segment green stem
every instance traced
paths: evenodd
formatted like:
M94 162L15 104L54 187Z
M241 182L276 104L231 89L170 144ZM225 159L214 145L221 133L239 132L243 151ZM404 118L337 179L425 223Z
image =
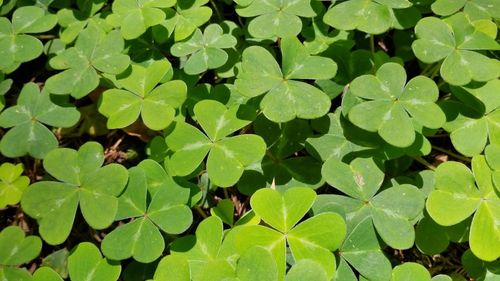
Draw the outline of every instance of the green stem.
M424 159L421 157L413 157L413 159L423 165L429 169L434 170L436 169L436 167L428 162Z
M219 21L223 21L223 19L222 15L219 10L216 4L213 0L210 0L211 5L212 5L219 20Z
M205 218L209 217L207 215L199 205L195 205L194 208L197 212L199 214L204 218Z
M459 160L461 160L467 162L471 162L471 159L467 157L460 155L449 150L436 146L432 145L432 149L442 152Z
M437 64L432 73L430 77L432 79L438 74L441 67L441 64Z
M371 33L370 35L370 46L372 57L374 57L375 53L375 44L374 37Z
M426 76L431 68L436 64L429 64L421 71L421 75Z
M224 195L225 199L226 199L230 198L228 193L227 188L222 188L223 190Z

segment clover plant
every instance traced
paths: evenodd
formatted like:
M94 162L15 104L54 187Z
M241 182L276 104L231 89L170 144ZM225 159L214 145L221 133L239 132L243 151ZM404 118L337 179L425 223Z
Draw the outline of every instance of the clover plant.
M226 63L228 59L228 55L223 49L231 48L235 46L237 42L235 37L229 34L223 34L223 29L218 25L212 24L207 26L203 33L198 28L194 33L187 41L174 44L171 49L172 54L178 57L189 55L189 57L184 66L184 71L188 74L192 75L201 73L209 69L214 69L220 67Z
M3 229L0 233L0 277L4 280L31 280L31 277L29 273L26 269L17 268L16 266L29 262L38 256L42 247L42 243L39 237L35 236L26 236L23 230L16 226L10 226Z
M120 260L133 256L135 260L146 263L156 260L162 253L165 247L163 238L159 229L169 234L179 234L186 230L192 223L192 213L186 204L191 190L174 185L174 181L168 178L159 164L151 160L144 160L139 166L130 169L130 178L126 189L118 200L118 210L115 219L120 220L130 218L136 218L133 222L120 226L106 236L102 243L102 251L109 259ZM159 173L167 182L159 186L157 190L148 191L147 173L155 173ZM148 193L152 199L146 207Z
M102 229L111 225L118 210L118 201L116 197L120 194L128 180L128 172L124 167L118 164L112 164L101 167L104 161L103 147L95 142L88 142L77 151L69 148L58 148L49 152L44 159L43 166L57 181L42 181L34 183L25 190L21 203L27 214L37 219L40 225L40 234L47 243L55 245L65 242L70 233L79 204L81 211L87 223L97 229Z
M115 0L0 0L0 281L116 281L451 281L491 281L500 279L500 0Z
M40 40L30 34L42 33L52 29L57 23L57 17L51 14L47 14L43 9L35 6L26 6L15 10L12 16L12 21L4 17L0 17L0 71L9 73L17 69L22 63L30 61L41 55L43 51L43 45Z
M293 1L291 0L287 0L281 1L274 0L270 1L235 1L239 4L236 8L236 12L243 17L256 17L250 21L248 28L249 33L254 37L259 38L288 37L297 35L302 30L302 23L300 17L314 17L316 14L312 8L310 1L304 0Z
M99 85L99 76L97 71L112 74L118 74L126 69L129 64L129 59L127 55L121 54L124 46L123 40L116 31L105 34L105 32L95 25L89 25L86 29L81 32L77 39L74 47L66 49L55 57L50 62L51 66L56 69L62 69L64 71L49 78L46 85L50 92L61 95L66 94L70 94L76 98L81 98L87 95Z
M118 86L125 89L114 89L108 90L102 94L102 99L99 105L99 111L108 118L107 126L110 128L122 128L132 124L140 115L145 125L154 130L160 130L165 128L172 122L175 115L175 109L181 105L186 97L186 86L184 82L179 80L166 81L157 87L158 83L171 71L171 65L166 61L157 61L146 67L138 65L133 65L130 73L117 81Z
M458 13L444 20L433 17L426 17L419 21L415 28L415 32L418 39L412 43L412 48L417 58L425 63L433 63L443 61L440 68L440 72L443 79L450 84L459 86L467 84L472 81L488 81L496 78L500 76L500 61L488 58L475 50L500 50L500 44L493 38L473 26L467 16L462 13Z
M0 114L0 127L6 128L10 128L0 141L0 150L3 155L10 157L18 157L28 154L39 159L44 158L48 152L58 147L58 141L56 137L44 124L57 127L69 127L74 125L80 118L80 114L76 108L63 99L57 99L50 95L50 93L44 90L40 92L39 87L33 83L29 83L24 85L17 101L17 105L9 107Z
M403 67L394 63L388 63L381 66L377 71L376 75L363 75L353 80L350 85L350 91L356 96L362 99L360 103L352 107L349 111L349 120L354 124L368 131L376 131L386 141L392 145L400 147L408 147L415 141L414 122L429 128L440 128L446 120L443 112L435 103L439 95L438 88L432 80L424 76L417 76L406 83L406 74Z
M266 145L260 136L249 134L240 135L231 137L229 135L249 124L255 116L253 108L249 107L239 107L235 106L228 108L216 101L205 100L195 104L194 113L205 133L201 133L198 129L187 123L181 122L176 123L174 129L166 138L167 146L174 152L170 159L171 168L175 175L185 176L194 171L208 154L207 165L207 171L210 178L216 185L223 187L234 185L242 175L245 167L259 160L264 156Z
M24 170L22 164L15 165L11 163L3 163L0 167L0 208L5 208L7 204L11 205L18 204L24 191L28 186L30 182L29 178L21 175Z
M436 189L429 196L427 203L427 209L432 218L438 223L442 225L455 225L473 214L469 238L471 249L474 254L485 261L492 261L498 258L500 254L500 236L496 221L499 216L500 208L499 210L500 199L493 185L491 173L484 156L480 155L474 157L472 161L472 172L463 164L456 162L448 162L439 166L436 172ZM444 206L440 205L445 201L449 203Z
M308 83L296 80L312 79L311 80L332 78L336 75L337 66L334 61L328 58L317 56L309 56L307 50L296 37L284 37L281 42L282 65L281 69L274 57L265 48L258 46L252 46L245 49L242 56L241 72L234 83L236 87L244 96L253 97L266 94L260 103L260 107L265 116L271 121L279 123L290 121L295 118L314 119L325 115L331 106L328 96L322 91ZM256 85L256 80L260 82Z

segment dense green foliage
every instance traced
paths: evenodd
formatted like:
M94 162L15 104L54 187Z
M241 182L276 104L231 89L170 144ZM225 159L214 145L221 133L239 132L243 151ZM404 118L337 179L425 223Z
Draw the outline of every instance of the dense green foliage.
M0 281L190 281L462 281L466 280L493 281L500 279L500 43L500 0L115 0L0 0Z

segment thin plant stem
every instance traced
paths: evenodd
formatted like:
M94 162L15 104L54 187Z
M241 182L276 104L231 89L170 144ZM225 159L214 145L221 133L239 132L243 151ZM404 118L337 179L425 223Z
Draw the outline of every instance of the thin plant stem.
M429 169L434 170L437 168L421 157L413 157L413 159L423 165Z
M217 16L220 21L223 21L223 19L222 15L215 2L213 1L215 0L210 0L210 2L214 9Z
M375 53L375 42L374 37L371 33L370 35L370 46L372 57L374 57Z
M432 148L438 151L442 152L459 160L461 160L467 162L471 162L471 159L467 157L460 155L449 150L436 146L433 145Z
M199 205L195 205L194 208L197 212L199 214L204 218L205 218L209 217L207 215Z

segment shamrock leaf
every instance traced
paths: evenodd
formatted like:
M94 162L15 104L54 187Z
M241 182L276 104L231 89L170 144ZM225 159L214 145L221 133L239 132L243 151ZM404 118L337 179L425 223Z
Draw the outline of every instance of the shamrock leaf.
M39 268L34 272L32 281L63 281L63 280L59 274L51 268L49 267L44 266Z
M402 264L395 267L392 272L392 276L391 281L397 281L414 280L429 281L431 280L431 276L428 270L420 264L412 262L407 262Z
M144 0L140 1L130 0L116 0L118 1L113 1L112 8L113 13L106 19L113 25L120 26L122 37L127 40L134 39L145 33L148 28L160 24L166 17L166 13L161 9L170 7L174 5L176 1L174 0Z
M222 28L216 24L211 24L205 28L203 34L198 28L194 33L187 41L174 44L171 49L171 54L177 57L189 56L184 66L183 70L190 75L200 74L208 69L215 69L220 67L226 63L228 59L228 56L226 52L222 50L234 47L237 42L235 37L230 34L223 34Z
M310 0L300 0L296 1L288 0L281 1L275 0L270 1L253 1L245 6L238 5L236 11L241 17L256 17L249 22L248 29L250 35L257 38L290 37L298 35L302 28L302 22L300 17L314 17L316 14L311 6Z
M119 226L108 234L102 242L102 250L105 256L114 260L122 260L132 257L139 262L148 263L157 259L163 252L165 245L160 229L168 234L179 234L183 232L192 224L192 212L186 204L189 198L190 190L179 186L168 176L160 165L152 160L144 160L136 167L130 169L130 179L127 187L118 200L118 210L115 220L134 218L132 222ZM156 190L149 190L151 200L147 206L148 188L153 185L150 178L156 178Z
M124 42L118 31L112 31L106 35L97 25L90 25L79 34L74 47L68 48L52 59L50 63L53 68L65 71L50 77L46 82L46 86L51 93L62 95L69 94L78 99L85 96L95 89L96 89L99 83L99 72L111 74L118 74L125 70L129 65L130 60L128 56L121 53L124 48Z
M85 29L89 25L97 25L107 29L111 27L106 24L106 22L99 12L103 7L106 2L99 0L88 1L78 0L76 3L78 9L74 9L64 8L59 10L57 14L59 25L63 28L60 32L60 38L63 43L68 44L72 42L77 38L81 31Z
M41 181L31 185L26 189L21 202L23 208L26 213L38 221L40 234L45 241L52 245L63 243L69 235L72 228L78 204L85 220L93 229L103 229L111 225L113 221L118 208L118 196L125 186L128 176L126 169L118 164L112 164L101 167L104 161L103 149L101 145L95 142L87 142L77 151L72 149L60 148L50 151L46 156L43 163L44 169L58 181Z
M25 237L25 234L22 229L16 226L9 226L0 231L0 276L1 280L8 280L31 281L31 276L27 270L18 268L16 266L26 263L36 258L40 252L42 247L42 243L39 237L35 236L29 236Z
M322 268L320 264L312 260L308 259L303 259L305 260L301 260L294 264L288 272L285 278L285 281L294 281L309 280L326 281L331 279L327 275L326 271Z
M119 263L103 258L98 248L94 244L87 242L82 242L74 248L68 258L68 267L69 275L72 281L98 280L107 281L115 281L119 278L121 270L121 266Z
M440 70L440 74L445 81L453 85L465 85L472 81L488 81L496 78L500 76L500 61L491 59L475 50L500 50L500 45L492 38L484 33L477 30L469 21L463 13L458 13L444 20L433 17L428 17L419 21L415 28L415 32L418 39L413 42L412 48L417 58L423 62L428 63L438 62L443 60Z
M491 144L486 147L485 150L485 155L487 162L489 166L493 172L492 174L492 178L494 185L499 192L500 190L500 144Z
M54 135L44 124L57 127L71 127L79 120L80 116L79 112L75 108L60 100L55 101L45 90L41 92L35 83L27 83L22 89L17 101L17 105L10 107L0 114L0 126L6 128L13 127L1 138L0 145L0 150L6 157L18 157L28 154L36 158L42 159L51 150L57 148L59 142Z
M0 111L4 109L5 103L4 95L8 92L11 87L13 80L11 79L4 79L4 75L1 71L0 73Z
M372 223L369 218L366 218L353 228L347 236L339 250L341 261L352 266L362 276L368 280L389 280L391 273L391 266L390 262L384 254L380 246ZM351 268L348 266L344 269L351 272L350 274L355 275Z
M282 193L269 188L260 189L253 194L250 202L253 210L269 227L258 225L241 226L232 230L236 232L236 248L239 253L243 253L251 247L256 245L266 248L271 251L277 263L278 269L278 277L279 281L284 277L286 264L285 260L286 246L288 244L295 261L310 259L318 262L325 271L329 279L333 277L335 270L335 258L331 251L337 249L341 244L346 233L346 224L339 214L328 212L322 213L299 223L299 222L312 206L316 197L315 192L308 188L295 187L289 189Z
M367 158L357 158L348 165L333 157L325 162L322 169L323 176L328 183L348 196L340 195L322 195L321 199L342 206L350 225L356 225L366 218L370 217L377 232L385 243L395 249L407 249L413 246L415 235L412 220L422 213L424 205L424 196L416 187L407 184L391 187L377 193L384 179L384 174L373 159Z
M415 140L415 131L412 119L428 128L440 128L445 121L445 116L442 110L435 104L439 95L439 91L433 80L424 76L418 76L412 79L406 84L406 73L403 67L395 63L387 63L380 67L375 75L363 75L353 80L350 86L350 90L355 96L362 98L362 102L351 108L348 113L349 119L355 125L372 132L377 132L389 144L399 147L409 147Z
M371 34L380 34L385 32L392 27L400 29L405 29L413 26L421 18L420 13L415 7L411 7L412 3L407 0L350 0L339 3L328 10L323 17L323 21L327 24L337 29L344 30L352 30L356 29Z
M434 13L438 15L445 16L449 16L463 9L464 13L468 15L471 20L486 19L493 18L500 19L500 5L494 0L437 0L431 4L431 8Z
M142 120L147 127L153 130L161 130L165 128L173 121L176 111L182 104L186 98L187 86L182 80L175 80L162 83L157 86L172 69L170 63L164 60L154 62L146 67L134 64L129 75L118 79L117 83L120 89L112 89L105 91L102 95L99 105L99 112L109 118L107 124L108 128L123 128L132 124L141 116Z
M180 41L189 37L199 27L208 21L212 15L212 11L209 7L203 6L210 0L196 0L192 1L178 1L174 9L166 9L166 18L161 25L168 31L168 37L173 34L174 36L174 41Z
M450 132L450 138L455 149L464 155L469 156L473 156L479 154L483 151L489 139L490 143L500 142L500 122L500 101L497 97L496 93L500 90L500 80L496 79L490 81L483 85L476 86L472 85L465 87L451 87L452 94L462 102L451 100L443 102L441 106L447 117L447 122L442 126L446 131Z
M179 255L169 255L162 258L158 264L155 271L153 279L154 281L171 280L180 280L187 281L191 280L190 277L190 270L187 258L183 256Z
M168 146L174 153L169 160L174 174L184 177L194 171L208 154L207 165L207 170L210 180L217 186L226 187L234 185L242 175L245 167L262 159L265 153L266 145L260 136L250 134L246 134L229 137L227 136L249 124L256 115L252 108L243 106L233 106L229 108L216 101L210 100L204 100L197 103L194 108L195 117L203 129L206 135L191 125L181 122L177 122L173 130L165 139Z
M500 200L493 186L491 174L491 170L489 169L484 156L478 155L472 159L472 172L462 163L450 161L442 164L436 170L436 177L435 190L431 192L426 203L426 208L430 216L438 223L445 226L454 225L473 215L469 237L470 248L474 254L481 259L487 261L492 261L496 259L500 256L500 232L499 227L496 221L500 214Z
M216 264L225 268L229 265L227 258L221 251L221 244L223 240L223 225L221 220L215 216L211 216L200 223L197 228L194 235L185 236L174 241L171 247L171 251L172 259L178 260L178 264L184 260L183 263L188 262L189 270L191 276L191 280L202 280L203 276L213 270ZM230 266L230 272L234 271Z
M416 233L415 244L420 251L428 255L433 255L441 253L447 249L451 242L460 243L468 240L471 218L465 220L452 226L443 226L438 224L424 211L424 216L418 223L416 227Z
M19 164L15 165L10 163L3 163L0 167L0 209L4 208L8 205L13 205L17 204L20 200L23 192L29 184L30 181L28 177L20 175L23 173L23 165Z
M43 50L42 42L38 39L28 34L35 33L41 33L52 29L57 23L57 16L48 14L41 8L34 6L25 6L15 10L12 16L12 23L6 18L0 16L0 70L8 74L18 68L20 64L34 59L41 55Z
M310 56L305 48L296 37L285 37L281 41L282 65L281 69L272 55L264 48L257 46L248 47L244 51L242 57L242 69L235 82L236 87L244 96L253 97L265 94L260 104L263 113L269 120L279 123L290 121L295 118L314 119L325 115L330 108L331 101L325 93L310 84L296 80L309 79L330 79L336 75L337 65L331 59L317 56ZM260 81L256 85L255 81Z

